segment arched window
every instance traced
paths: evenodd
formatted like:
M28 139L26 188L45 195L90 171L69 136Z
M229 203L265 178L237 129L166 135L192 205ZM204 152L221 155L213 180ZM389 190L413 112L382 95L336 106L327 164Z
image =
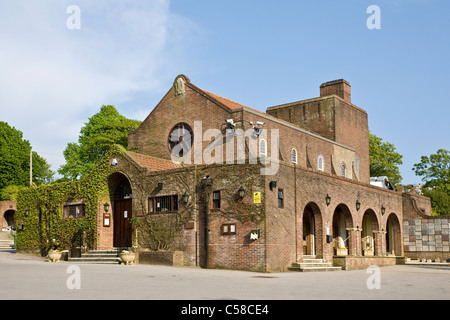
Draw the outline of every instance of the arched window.
M342 177L346 177L346 167L344 163L342 163L341 166L341 175Z
M298 162L297 163L298 159L298 154L296 149L294 148L292 148L291 153L291 162L297 164Z
M263 139L261 139L259 143L259 155L262 156L267 156L266 141Z
M324 160L322 155L319 155L318 160L318 170L320 171L324 171Z

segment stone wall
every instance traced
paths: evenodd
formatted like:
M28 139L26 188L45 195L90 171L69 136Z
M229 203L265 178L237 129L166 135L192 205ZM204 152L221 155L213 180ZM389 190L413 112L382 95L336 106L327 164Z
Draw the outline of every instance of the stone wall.
M434 259L438 258L442 260L446 259L450 257L449 233L450 227L450 218L431 217L429 218L403 220L403 239L405 252L405 256L414 259L419 259L423 258L430 259Z

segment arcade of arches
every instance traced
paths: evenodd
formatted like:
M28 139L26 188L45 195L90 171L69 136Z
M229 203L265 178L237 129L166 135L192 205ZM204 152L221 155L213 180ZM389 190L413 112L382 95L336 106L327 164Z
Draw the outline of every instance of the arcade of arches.
M358 221L353 217L348 206L342 203L336 206L333 212L331 228L324 226L322 214L318 205L312 202L307 204L303 211L302 222L302 247L303 255L314 255L320 257L324 255L323 243L331 242L334 256L348 255L359 256L394 256L402 254L401 233L400 221L395 213L389 214L387 220L382 214L380 218L373 209L366 209Z

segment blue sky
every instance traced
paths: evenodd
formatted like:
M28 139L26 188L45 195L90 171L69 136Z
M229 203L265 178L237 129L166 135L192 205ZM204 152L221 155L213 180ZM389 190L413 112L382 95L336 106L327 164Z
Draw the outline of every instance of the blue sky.
M0 2L0 119L21 130L37 152L47 159L55 171L64 161L62 153L68 142L76 142L81 126L105 104L112 104L127 117L143 120L168 90L177 74L186 74L197 86L262 111L271 106L316 97L322 82L343 78L350 82L352 89L352 103L368 111L370 132L392 143L403 156L402 174L404 183L420 182L411 169L422 155L429 155L441 148L450 149L450 130L448 124L450 113L446 97L449 90L450 2L443 0L380 0L257 1L153 0L149 1L75 0L17 0ZM366 11L370 5L378 5L381 13L381 29L369 30L365 24L370 15ZM71 4L80 7L80 29L67 29L66 20L71 16L66 11Z

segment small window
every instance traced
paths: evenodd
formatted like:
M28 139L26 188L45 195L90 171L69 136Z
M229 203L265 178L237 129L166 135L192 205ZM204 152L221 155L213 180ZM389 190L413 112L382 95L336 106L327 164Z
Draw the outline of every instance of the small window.
M324 171L324 161L323 156L320 155L318 158L318 170L320 171Z
M341 175L342 177L346 177L346 167L344 163L342 164L341 165Z
M220 208L221 202L220 204L221 200L220 195L220 191L214 191L213 194L213 208L216 209Z
M178 195L171 195L169 196L155 197L149 198L149 213L173 213L178 211Z
M292 163L297 164L297 155L298 157L297 151L294 147L291 151L291 159Z
M225 224L221 225L221 234L224 235L232 235L236 234L236 225L234 224Z
M278 189L278 206L279 208L283 208L284 206L284 193L283 189Z
M83 204L68 204L63 206L63 218L66 219L79 218L83 218L85 215L85 205Z
M267 156L266 141L263 139L261 139L259 143L259 152L260 150L259 155L262 156Z

